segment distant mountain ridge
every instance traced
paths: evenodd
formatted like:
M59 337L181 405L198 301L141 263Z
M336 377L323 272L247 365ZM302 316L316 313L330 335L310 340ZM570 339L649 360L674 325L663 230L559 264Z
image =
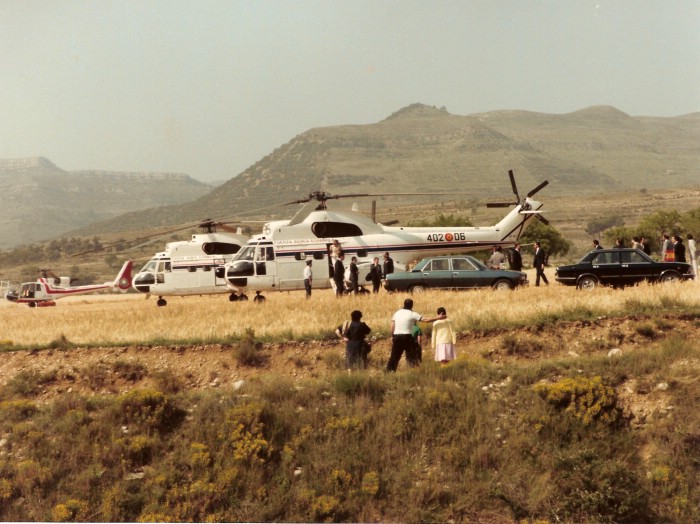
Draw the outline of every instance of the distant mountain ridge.
M469 193L473 196L458 196L462 200L503 200L513 196L506 173L510 168L515 171L521 196L544 179L550 180L547 194L580 196L640 189L696 187L700 184L700 112L676 117L633 117L611 106L595 106L565 114L553 114L514 110L502 110L463 116L451 114L446 109L415 103L400 109L377 123L362 125L343 125L311 129L293 138L221 186L189 202L132 212L78 229L75 234L88 235L196 222L208 217L231 217L250 213L249 217L271 219L290 218L297 208L283 205L304 197L311 191L323 190L336 194L353 193L441 192ZM427 201L430 197L415 196L392 200L396 205ZM335 201L334 206L352 205L347 201Z
M506 173L513 168L523 194L544 179L550 180L549 194L578 195L657 187L687 187L700 185L700 113L674 117L632 117L611 106L595 106L566 114L552 114L513 110L505 110L461 116L423 104L410 104L379 122L365 125L345 125L312 129L297 136L209 194L187 204L131 213L119 223L112 221L87 227L83 232L95 233L143 224L164 225L198 221L206 217L229 216L269 206L262 216L269 218L289 218L294 210L281 204L305 197L308 192L321 189L334 193L373 193L435 191L473 192L475 198L508 198L511 192ZM427 197L412 197L424 201Z
M130 211L185 202L209 192L211 187L184 174L174 173L150 173L116 172L95 170L77 171L65 171L44 157L0 159L0 190L3 197L3 204L0 208L0 222L3 226L0 236L0 248L8 248L13 246L52 238L90 223L118 216Z

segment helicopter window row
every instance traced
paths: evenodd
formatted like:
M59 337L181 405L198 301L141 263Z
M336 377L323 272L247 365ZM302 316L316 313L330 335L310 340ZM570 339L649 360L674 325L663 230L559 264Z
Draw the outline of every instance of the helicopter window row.
M311 230L314 235L319 238L332 238L339 237L362 236L363 234L362 230L355 224L340 222L316 222L311 225Z
M307 259L307 256L311 256L314 260L323 260L325 255L323 252L314 252L310 254L306 255L308 254L304 252L298 252L300 253L295 253L294 258L298 261L303 261Z
M218 254L225 255L236 254L240 250L240 246L236 244L227 243L221 242L209 242L202 244L202 249L206 255L213 255Z

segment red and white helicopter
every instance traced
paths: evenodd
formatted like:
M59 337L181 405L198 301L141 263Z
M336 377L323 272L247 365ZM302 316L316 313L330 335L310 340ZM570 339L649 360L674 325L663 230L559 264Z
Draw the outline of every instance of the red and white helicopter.
M340 242L348 262L352 256L357 256L361 282L368 271L374 257L381 257L385 252L389 252L399 270L408 263L433 254L462 253L487 249L497 245L513 245L535 217L545 221L540 215L542 204L530 198L547 185L549 181L543 181L523 198L519 197L512 169L509 174L516 201L489 203L488 207L514 207L497 225L484 227L389 227L375 222L363 214L353 211L334 211L327 209L326 202L333 199L384 196L389 194L366 194L332 195L321 191L312 193L306 198L292 202L305 204L291 220L268 222L263 229L263 234L252 237L246 244L224 267L217 270L226 281L230 290L235 293L298 290L304 289L303 270L307 260L313 260L319 265L314 268L313 289L329 288L332 274L332 263L329 253L334 238Z
M41 270L42 276L34 282L22 283L19 290L9 290L6 294L5 299L20 304L26 304L30 307L38 307L55 306L57 299L69 296L95 293L106 290L125 292L131 287L131 279L132 261L126 261L114 281L96 285L70 286L70 277L58 277L49 270Z

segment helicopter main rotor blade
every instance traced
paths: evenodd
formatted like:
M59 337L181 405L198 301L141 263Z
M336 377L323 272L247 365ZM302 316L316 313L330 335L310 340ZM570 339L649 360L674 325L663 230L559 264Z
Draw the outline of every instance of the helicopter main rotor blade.
M508 172L513 192L515 194L517 202L521 201L518 193L516 184L513 170L509 170Z
M546 180L545 180L527 194L527 198L531 197L542 189L550 183Z
M488 208L501 208L510 207L514 205L517 205L517 201L516 203L508 202L490 202L492 203L487 203L486 206Z

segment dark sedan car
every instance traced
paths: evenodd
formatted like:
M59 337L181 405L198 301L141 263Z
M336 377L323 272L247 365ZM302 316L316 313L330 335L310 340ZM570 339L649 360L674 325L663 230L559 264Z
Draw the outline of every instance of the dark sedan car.
M490 269L472 256L445 256L443 257L432 257L421 260L411 271L390 274L386 277L384 287L390 291L409 291L415 293L422 292L430 288L455 289L464 289L486 287L491 287L495 289L512 289L517 286L528 284L526 273L506 270L496 270Z
M676 262L657 262L638 249L610 249L594 250L588 253L576 264L557 267L556 280L562 284L576 286L580 289L593 289L599 285L608 285L616 287L623 287L633 285L642 281L657 282L670 282L693 278L689 264Z

